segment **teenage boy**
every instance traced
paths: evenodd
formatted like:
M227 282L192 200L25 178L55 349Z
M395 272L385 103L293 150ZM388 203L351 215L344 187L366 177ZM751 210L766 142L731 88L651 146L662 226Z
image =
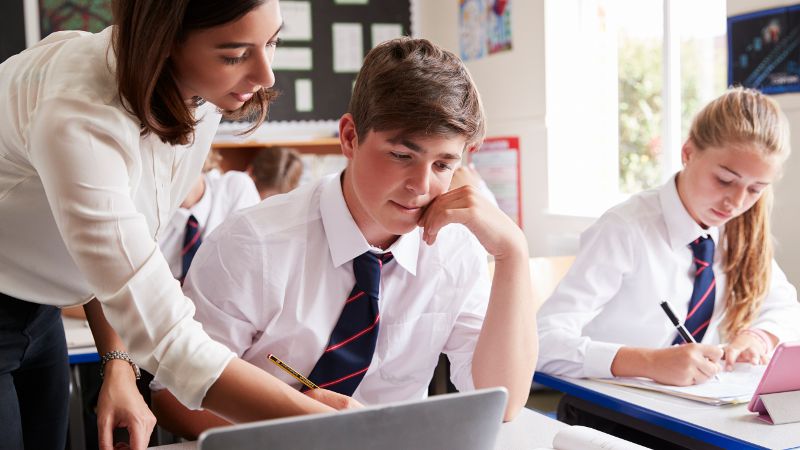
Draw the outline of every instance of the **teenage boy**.
M501 385L510 391L506 417L511 420L527 400L538 351L535 311L529 274L527 242L520 228L474 188L466 186L446 191L464 153L480 146L486 128L479 95L463 63L456 56L423 39L400 38L379 45L368 54L355 84L348 112L339 120L340 141L349 166L342 172L235 214L207 239L196 256L185 285L186 294L196 302L198 319L211 336L247 360L294 386L301 387L297 381L266 359L272 353L322 387L306 394L337 407L424 398L440 353L449 356L453 384L461 391ZM181 434L191 436L215 422L205 412L182 411L167 391L153 395L159 421ZM495 258L494 282L489 281L486 251Z

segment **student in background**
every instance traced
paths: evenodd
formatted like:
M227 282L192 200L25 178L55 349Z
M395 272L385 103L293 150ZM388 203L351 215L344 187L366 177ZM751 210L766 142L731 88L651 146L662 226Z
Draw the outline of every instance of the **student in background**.
M252 420L309 412L331 411L329 407L295 391L264 372L239 359L223 345L212 341L193 318L194 306L182 293L155 241L197 177L223 111L233 117L257 117L256 127L265 117L274 82L271 63L282 22L278 0L178 0L170 1L118 0L112 3L115 25L97 34L70 31L55 33L0 66L0 304L0 448L65 448L69 380L65 338L58 307L84 304L104 367L105 378L97 410L101 449L111 449L113 427L128 427L134 449L144 449L154 423L134 385L134 362L158 376L187 406L212 408L233 420Z
M261 200L252 180L246 173L232 170L222 173L214 167L200 176L165 228L159 240L159 246L165 257L174 277L183 282L192 260L203 240L234 211L257 204Z
M197 305L196 317L209 333L247 360L298 388L300 384L266 360L271 352L321 386L305 393L319 399L334 391L368 404L424 398L440 353L449 355L453 383L461 390L504 385L510 394L506 417L511 419L527 401L537 351L536 328L525 236L516 224L469 185L447 192L453 175L466 151L478 147L484 136L484 120L479 95L463 63L456 56L422 39L401 38L380 44L369 52L357 77L348 112L339 120L340 141L349 165L341 172L236 214L202 245L183 288ZM188 412L173 401L168 390L153 394L154 411L162 424L182 434L194 435L222 420L200 412ZM497 259L493 285L489 280L486 250Z
M778 342L800 339L800 308L795 290L773 259L773 247L769 225L773 183L780 177L782 164L790 154L788 122L774 101L756 91L738 88L729 90L698 112L681 153L684 168L660 188L643 192L608 211L581 236L580 250L569 272L539 312L541 350L538 371L574 377L646 377L665 384L685 386L704 382L715 375L723 362L727 370L737 361L763 365ZM667 299L698 343L682 345L682 341L659 305ZM563 401L558 413L562 418L571 414Z
M303 164L299 154L293 149L279 147L275 148L264 148L258 151L247 170L254 182L261 198L261 200L273 195L289 192L298 186L303 172Z

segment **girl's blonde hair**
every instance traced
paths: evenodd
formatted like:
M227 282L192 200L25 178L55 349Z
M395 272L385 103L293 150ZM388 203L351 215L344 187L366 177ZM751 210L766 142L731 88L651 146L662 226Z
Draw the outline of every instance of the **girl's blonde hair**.
M721 335L733 337L751 324L760 308L767 291L771 275L773 248L770 232L770 216L773 198L772 187L767 187L756 203L744 213L726 223L721 248L725 249L723 269L727 280L725 297L727 313L721 327ZM778 157L781 163L789 156L790 150L788 121L775 101L754 90L741 88L732 88L711 102L698 113L691 126L689 138L700 151L709 147L738 147L745 146L761 152L765 156Z

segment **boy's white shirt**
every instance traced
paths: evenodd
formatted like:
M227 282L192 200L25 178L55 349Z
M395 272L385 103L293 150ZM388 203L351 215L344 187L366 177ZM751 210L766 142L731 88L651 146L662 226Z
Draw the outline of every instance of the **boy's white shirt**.
M289 193L272 197L258 205L236 213L203 243L194 260L184 287L186 294L196 302L196 317L214 339L225 344L244 359L298 388L300 383L265 359L272 352L301 373L308 375L324 350L345 301L355 282L351 259L371 249L352 218L342 194L338 173ZM383 267L380 304L381 321L376 349L370 368L352 397L367 404L424 398L440 353L447 353L451 363L451 377L458 390L473 390L471 363L487 306L490 292L486 251L463 225L449 225L442 230L433 246L425 245L418 228L402 236L387 250L394 254L394 261Z
M182 251L187 221L191 215L195 216L201 231L201 236L203 240L229 216L235 211L257 204L261 201L259 194L250 176L243 172L237 171L228 171L223 174L217 170L211 170L203 175L205 185L205 189L201 198L196 204L189 208L180 208L175 212L159 238L158 244L169 265L173 275L177 278L182 275Z
M540 349L537 370L553 374L575 377L611 377L611 364L621 346L653 348L669 347L677 333L658 304L668 299L680 320L686 316L693 288L695 267L689 243L698 237L709 234L715 241L715 260L713 266L716 282L716 297L712 319L701 343L721 344L718 329L724 316L725 275L721 266L724 252L718 241L722 231L714 226L705 231L692 219L679 198L674 176L660 188L643 192L612 208L582 234L579 252L572 267L538 314ZM773 259L770 287L757 318L751 326L770 332L783 341L800 339L800 308L795 290Z

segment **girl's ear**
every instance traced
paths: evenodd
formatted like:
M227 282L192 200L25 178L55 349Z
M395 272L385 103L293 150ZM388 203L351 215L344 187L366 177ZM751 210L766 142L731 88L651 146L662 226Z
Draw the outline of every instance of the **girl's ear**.
M681 149L681 155L682 165L685 167L694 155L696 151L694 145L691 140L687 140L683 145Z

